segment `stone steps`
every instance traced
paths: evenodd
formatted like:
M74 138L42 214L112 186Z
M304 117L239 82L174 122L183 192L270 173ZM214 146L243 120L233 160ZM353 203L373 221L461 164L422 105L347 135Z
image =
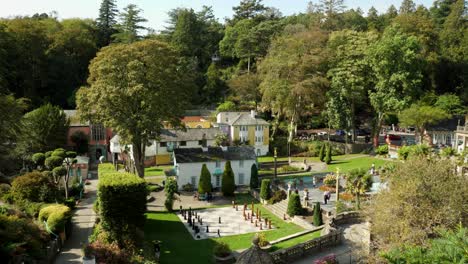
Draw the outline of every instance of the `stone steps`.
M274 214L282 220L287 211L288 200L286 199L278 203L276 203L272 205L266 205L267 208Z

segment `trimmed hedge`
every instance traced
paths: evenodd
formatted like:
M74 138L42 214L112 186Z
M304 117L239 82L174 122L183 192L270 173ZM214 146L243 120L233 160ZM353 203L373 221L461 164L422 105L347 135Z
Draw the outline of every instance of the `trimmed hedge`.
M258 170L256 164L252 164L251 169L250 187L252 189L258 188L258 184L259 180L258 175Z
M47 225L52 232L58 233L64 230L66 222L72 217L71 210L68 206L62 205L50 205L41 209L39 215L38 220L42 223L46 220Z
M303 211L303 209L300 201L300 197L299 195L295 193L291 193L289 197L288 206L287 211L288 215L292 217L296 215L301 215Z
M14 201L17 202L23 200L27 200L33 202L52 202L59 197L57 197L57 189L55 185L50 181L48 177L39 172L36 171L17 177L13 180L11 190L10 188L10 193Z
M99 210L102 222L103 229L109 233L111 239L116 240L122 246L126 238L131 238L135 241L134 237L136 233L137 228L143 227L145 221L146 203L146 182L141 178L133 174L116 172L111 164L99 164L99 181L98 188Z
M198 192L200 194L211 193L211 175L205 163L202 166L200 178L199 177Z
M271 195L270 188L270 180L268 179L263 179L261 183L260 198L266 200L270 199Z
M323 224L322 217L322 215L320 207L320 202L316 202L315 206L314 207L313 219L313 223L315 226L319 226Z
M235 189L235 183L233 170L232 170L230 161L226 161L225 168L222 177L221 189L224 196L233 196Z

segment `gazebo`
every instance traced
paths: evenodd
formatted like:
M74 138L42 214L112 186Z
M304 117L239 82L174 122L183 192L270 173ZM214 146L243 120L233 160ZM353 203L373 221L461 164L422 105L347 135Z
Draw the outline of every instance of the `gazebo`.
M252 246L248 249L241 253L237 259L236 264L270 264L274 263L274 260L272 256L267 252L261 249L259 245L259 239L257 235L253 238L252 242Z

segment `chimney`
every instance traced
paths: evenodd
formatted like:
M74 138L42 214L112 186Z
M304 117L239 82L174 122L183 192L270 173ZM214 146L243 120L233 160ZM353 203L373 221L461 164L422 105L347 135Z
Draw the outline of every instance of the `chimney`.
M255 110L251 110L250 114L252 118L255 118L256 114L256 111Z

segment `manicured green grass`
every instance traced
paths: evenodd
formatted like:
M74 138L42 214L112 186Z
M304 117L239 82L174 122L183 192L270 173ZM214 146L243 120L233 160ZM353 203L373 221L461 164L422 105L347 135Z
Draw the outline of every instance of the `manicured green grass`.
M302 162L305 158L307 162L317 162L319 161L319 157L291 157L291 160L294 161L298 161ZM274 157L272 156L261 156L263 157L258 157L257 160L259 163L268 162L274 162ZM348 155L343 155L335 156L333 157L340 158L346 158L344 159L353 158L358 156L362 156L362 154L346 154ZM278 156L277 161L288 161L288 157L279 157Z
M147 212L147 221L145 227L145 237L148 241L157 240L162 241L162 246L161 263L198 263L202 264L207 263L211 263L212 251L216 241L222 241L227 243L232 250L244 249L250 247L254 233L229 236L214 239L194 240L180 221L176 214L165 212ZM262 206L256 201L254 201L255 206L262 212L262 217L267 217L272 220L272 225L276 228L269 231L264 231L267 240L272 241L304 230L300 227L291 223L287 223L275 216ZM242 204L245 202L251 206L252 197L249 198L247 194L241 194L236 196L237 203Z
M320 237L321 231L319 231L321 230L310 233L294 238L272 245L272 247L268 250L271 252L291 247L304 242L311 240L315 238Z
M159 177L161 178L157 178L145 179L146 182L150 184L157 184L162 185L162 181L166 179L163 177Z
M171 165L167 165L163 166L149 167L145 168L145 177L152 176L165 176L165 175L164 171L167 170L171 169L174 167Z
M372 164L375 164L375 168L379 168L379 167L392 161L383 160L378 158L368 156L366 157L361 157L350 159L345 160L339 157L334 157L332 158L333 160L331 164L327 165L327 169L324 171L331 172L336 172L336 169L339 168L341 172L347 172L353 169L360 168L362 168L368 170L371 168Z

